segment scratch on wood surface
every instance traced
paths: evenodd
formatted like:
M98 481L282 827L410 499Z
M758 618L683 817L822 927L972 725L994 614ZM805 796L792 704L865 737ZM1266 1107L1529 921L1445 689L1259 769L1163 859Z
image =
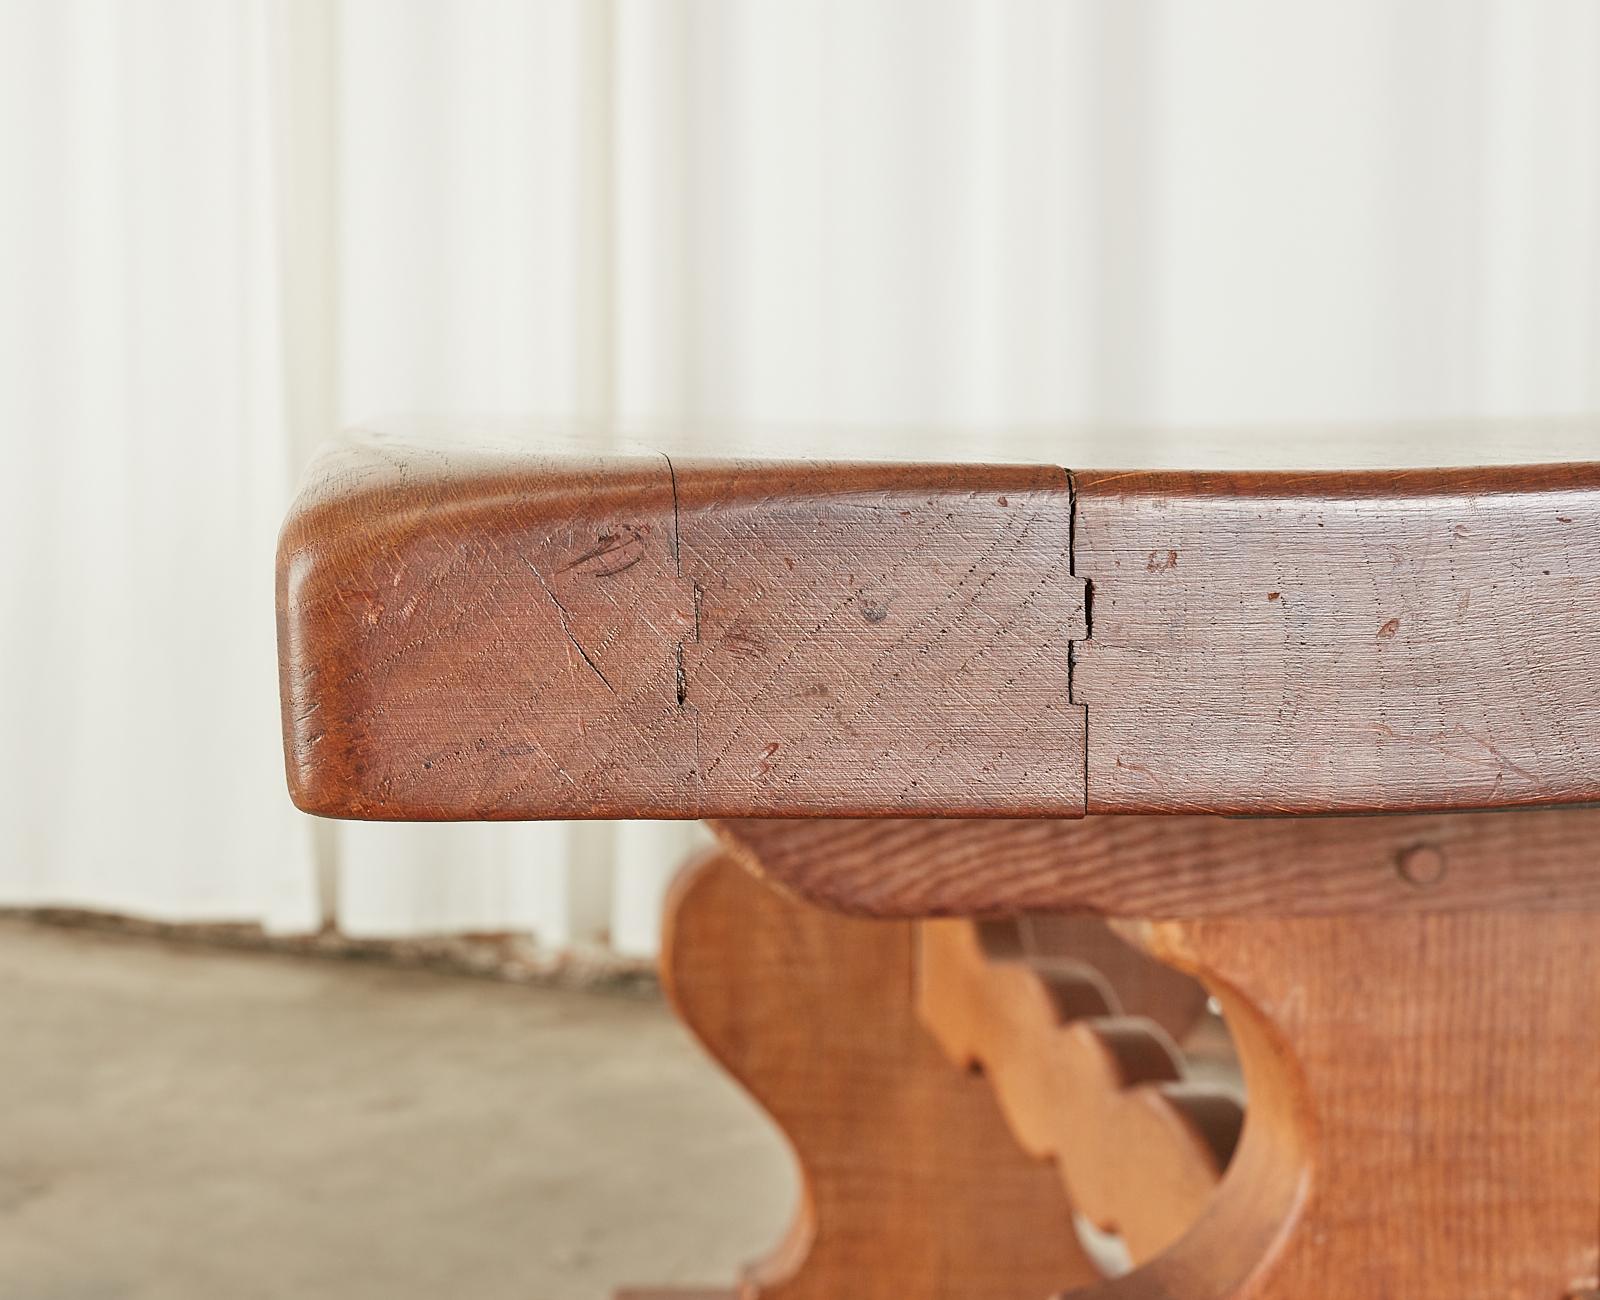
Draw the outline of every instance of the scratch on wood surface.
M603 671L578 640L572 631L569 611L553 590L538 568L524 557L524 562L537 579L557 609L564 635L570 644L597 678L601 681L612 694L617 694L614 687Z
M1443 734L1432 736L1402 733L1386 723L1372 722L1369 729L1386 739L1419 745L1441 755L1473 766L1488 767L1503 773L1508 771L1529 780L1535 780L1535 773L1509 756L1500 745L1488 736L1481 736L1460 725ZM1461 745L1452 743L1457 740L1465 741L1470 746L1485 750L1490 757L1486 758L1463 752Z
M650 531L648 525L640 526L625 524L616 532L601 532L596 545L563 567L559 572L564 573L579 571L595 577L611 577L630 569L644 558L643 536Z

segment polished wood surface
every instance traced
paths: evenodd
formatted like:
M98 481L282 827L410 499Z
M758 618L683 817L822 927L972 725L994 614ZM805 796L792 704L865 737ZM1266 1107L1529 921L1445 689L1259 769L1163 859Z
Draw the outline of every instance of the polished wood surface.
M1093 582L1093 629L1076 649L1073 698L1089 710L1089 811L1280 812L1502 806L1600 799L1600 766L1591 759L1600 740L1600 466L1333 474L1076 474L1075 568Z
M367 818L691 817L732 813L955 813L1079 815L1083 809L1083 715L1064 690L1069 640L1083 633L1082 581L1070 575L1070 496L1065 473L1050 468L677 462L666 456L594 458L458 452L365 438L326 453L283 531L279 555L280 663L288 779L297 804L313 812Z
M998 914L1056 910L1139 918L1337 916L1499 909L1557 911L1574 907L1600 908L1600 809L1587 807L1464 813L1334 817L1229 818L1191 815L1093 816L1080 820L827 820L733 819L711 823L722 841L783 887L819 904L855 914L889 917Z
M1600 599L1600 466L1324 473L1069 472L1048 467L717 462L658 456L467 451L366 436L321 458L283 534L279 558L280 656L288 780L300 806L329 815L380 818L799 816L1078 816L1086 811L1287 813L1496 807L1600 800Z

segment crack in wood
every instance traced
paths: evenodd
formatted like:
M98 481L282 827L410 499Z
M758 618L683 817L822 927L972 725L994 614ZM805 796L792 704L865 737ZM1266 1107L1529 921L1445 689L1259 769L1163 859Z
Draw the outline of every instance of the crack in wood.
M603 671L572 632L570 613L538 568L524 557L524 562L536 578L558 611L563 632L571 646L576 649L585 664L613 695L617 693L614 687Z

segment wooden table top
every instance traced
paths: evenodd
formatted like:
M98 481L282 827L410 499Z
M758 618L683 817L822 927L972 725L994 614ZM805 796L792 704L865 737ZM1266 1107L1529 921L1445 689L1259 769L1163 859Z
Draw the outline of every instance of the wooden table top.
M424 428L353 436L319 458L283 532L279 558L280 653L289 784L302 808L337 816L404 818L855 816L1078 816L1088 812L1277 813L1443 810L1595 801L1600 781L1589 755L1600 732L1600 463L1600 423L1571 420L1516 425L1089 435L1023 429L985 438L929 433L925 463L711 460L676 452L680 439L615 453L520 451L524 430L488 422L449 435ZM1094 441L1134 470L1088 471L1025 461Z

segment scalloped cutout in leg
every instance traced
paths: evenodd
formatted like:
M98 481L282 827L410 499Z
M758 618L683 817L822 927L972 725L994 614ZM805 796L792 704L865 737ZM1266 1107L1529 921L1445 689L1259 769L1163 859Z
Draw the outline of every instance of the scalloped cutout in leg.
M1594 1285L1600 1251L1600 914L1547 912L1435 914L1271 922L1226 920L1166 923L1146 928L1152 951L1202 978L1224 1004L1245 1071L1251 1104L1239 1150L1209 1211L1171 1249L1117 1281L1071 1293L1074 1300L1431 1300L1556 1300Z
M1012 1140L987 1080L951 1067L915 1016L916 923L859 920L831 914L782 894L723 854L712 854L681 874L669 902L663 969L677 1012L726 1070L741 1082L786 1135L804 1181L801 1205L791 1233L775 1252L749 1270L739 1294L745 1300L1031 1300L1099 1276L1077 1242L1067 1195L1049 1167L1026 1156Z

